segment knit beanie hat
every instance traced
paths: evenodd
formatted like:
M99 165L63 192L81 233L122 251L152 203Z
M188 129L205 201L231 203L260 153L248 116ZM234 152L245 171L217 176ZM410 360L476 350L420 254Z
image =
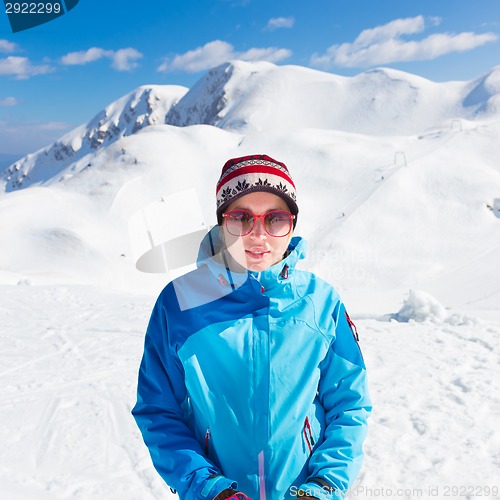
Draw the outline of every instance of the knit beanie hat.
M296 189L286 166L266 155L252 155L228 160L223 167L222 172L216 187L217 216L218 224L222 225L222 215L230 204L239 198L250 193L262 191L272 193L282 198L287 204L292 214L297 215L299 211L296 201ZM297 216L294 221L295 228Z

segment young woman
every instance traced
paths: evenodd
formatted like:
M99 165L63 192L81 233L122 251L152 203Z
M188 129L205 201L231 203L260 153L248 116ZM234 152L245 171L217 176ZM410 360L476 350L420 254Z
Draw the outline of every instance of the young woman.
M218 225L211 230L201 245L197 269L171 282L160 294L150 319L139 376L137 401L133 413L158 472L183 500L214 500L233 499L276 500L313 497L322 500L342 498L358 474L362 459L362 446L366 433L366 419L371 409L363 361L354 327L335 289L311 273L296 269L296 263L305 256L305 241L299 237L292 237L298 214L294 184L285 165L264 154L231 159L224 166L216 189Z

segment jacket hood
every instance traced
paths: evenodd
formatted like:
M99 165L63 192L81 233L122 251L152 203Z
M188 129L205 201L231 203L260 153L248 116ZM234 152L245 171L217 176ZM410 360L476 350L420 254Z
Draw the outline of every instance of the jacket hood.
M215 225L203 239L200 245L197 262L198 268L206 264L219 281L225 280L229 283L237 285L241 285L251 275L258 278L260 282L273 282L283 277L284 269L288 275L293 272L298 262L306 257L307 243L302 237L296 236L292 237L287 250L287 256L277 263L265 270L260 272L247 270L243 268L235 269L230 269L228 262L227 253L223 243L218 225Z

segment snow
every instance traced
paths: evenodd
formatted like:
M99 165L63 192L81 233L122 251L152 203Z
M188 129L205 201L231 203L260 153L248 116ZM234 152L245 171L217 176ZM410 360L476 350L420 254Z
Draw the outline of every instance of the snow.
M410 292L408 297L399 311L393 318L400 322L407 322L411 320L422 322L427 320L440 322L446 318L446 309L433 297L424 291L416 290Z
M287 163L298 187L299 213L297 232L309 241L309 258L300 266L316 272L337 286L359 330L374 402L364 468L349 498L474 498L466 486L489 498L500 498L485 487L500 486L499 382L500 322L500 164L500 67L469 82L434 82L396 70L379 69L348 78L298 67L236 61L213 69L191 89L169 86L144 86L115 101L90 121L47 147L16 162L4 171L0 199L0 332L3 347L0 362L1 407L0 497L11 499L165 499L174 497L155 472L130 414L145 329L155 297L168 280L183 271L196 252L184 245L215 223L214 189L222 164L230 157L263 152ZM183 260L163 258L174 245L183 249Z
M365 447L366 459L358 484L364 487L354 498L396 497L412 499L419 498L476 498L470 494L452 494L446 487L476 487L479 493L481 487L498 485L498 472L500 464L500 438L497 427L500 398L498 375L499 322L492 324L452 326L445 323L393 322L386 324L373 320L358 321L358 329L363 331L362 344L369 374L374 407L370 430ZM393 495L366 495L368 489L383 488L393 490ZM432 495L428 492L437 488L439 495ZM498 494L486 496L483 489L482 496L498 498ZM401 494L396 493L401 490L408 490Z
M2 497L14 500L63 499L83 499L157 500L175 498L152 468L149 456L130 413L135 400L136 376L142 350L144 330L154 301L153 297L79 285L39 286L0 286L0 322L2 326L2 368L0 372L1 406L0 492ZM397 496L401 498L430 498L429 489L439 487L443 499L446 486L496 486L498 482L500 436L497 427L500 398L498 371L500 360L500 322L481 321L473 324L451 325L445 322L387 321L354 318L360 335L374 404L369 435L365 446L366 458L362 472L349 498L374 498L382 496ZM396 495L397 490L423 490L422 495ZM372 491L380 488L393 489L394 495L378 495ZM420 303L429 303L425 296Z
M417 133L453 118L473 119L478 117L485 118L497 115L500 73L500 66L472 82L450 82L438 83L400 71L385 68L368 71L354 77L348 78L296 66L276 66L267 62L251 63L235 61L213 69L188 92L170 111L167 117L167 123L183 126L199 123L211 124L229 130L246 133L273 129L320 128L378 135L393 135Z
M445 307L430 294L422 290L411 290L400 309L397 313L387 316L388 319L393 319L399 322L420 322L447 323L453 325L476 325L481 324L479 320L473 316L465 315L459 312L453 311L447 311Z

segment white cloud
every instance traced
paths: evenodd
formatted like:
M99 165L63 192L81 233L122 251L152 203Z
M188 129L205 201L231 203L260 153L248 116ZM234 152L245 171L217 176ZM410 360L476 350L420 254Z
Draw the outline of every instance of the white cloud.
M176 71L183 71L194 73L206 70L230 60L239 59L247 61L252 61L263 60L276 63L290 57L292 54L291 50L272 47L268 48L253 48L243 52L237 52L232 45L225 41L215 40L193 50L187 52L181 55L177 55L171 60L167 59L156 69L161 72Z
M16 79L27 79L32 76L44 74L54 71L52 67L48 65L33 65L28 58L14 56L10 56L4 59L0 59L0 75L11 75L16 77Z
M137 60L143 57L143 56L140 52L133 48L120 49L116 51L103 49L97 47L93 47L85 51L72 52L67 54L61 58L61 63L65 65L84 65L105 58L112 60L112 67L119 71L129 71L135 69L138 65Z
M266 61L276 63L290 57L292 53L289 49L269 48L253 48L249 50L241 53L236 53L236 57L233 57L233 59L240 59L246 61Z
M115 52L108 50L109 51L97 47L93 47L85 51L73 52L67 54L61 58L62 64L67 65L83 65L88 63L93 62L105 57L112 57Z
M423 16L418 16L413 18L398 19L384 25L362 31L353 44L343 44L359 48L366 47L370 45L390 40L397 38L401 35L408 35L422 32L425 28L425 22Z
M11 107L15 106L19 104L19 101L14 97L9 97L11 96L4 98L0 99L0 106L5 107Z
M167 59L158 67L158 71L165 72L170 71L181 70L193 73L205 70L228 60L232 59L232 55L234 50L233 46L226 42L217 40L207 43L202 47L189 51L182 55L176 55L170 63Z
M37 65L31 63L29 59L25 57L13 56L8 56L4 58L0 58L0 76L12 76L19 80L27 79L33 76L50 73L55 69L48 64ZM5 39L0 39L0 53L10 53L18 51L19 49L18 45ZM0 106L13 106L19 104L13 97L8 97L4 99L0 99Z
M0 52L7 53L11 53L16 51L18 46L14 43L7 40L1 39L0 40Z
M393 21L388 24L365 30L351 43L346 43L330 46L324 55L314 54L311 59L311 64L318 67L329 68L334 66L349 67L362 67L386 64L405 61L431 60L450 53L468 51L490 42L496 41L498 37L492 33L479 34L468 32L456 34L441 33L431 35L419 40L406 40L401 37L405 35L414 35L422 32L426 29L424 16L418 16L413 18L399 19ZM436 26L441 22L441 18L433 17L428 20L431 25Z
M271 18L268 22L268 23L266 27L267 30L272 31L276 29L285 28L291 28L295 25L294 24L295 21L293 17L279 17L275 18Z
M113 56L113 62L112 67L119 71L130 71L134 69L138 66L137 60L142 58L143 56L140 52L133 48L127 48L125 49L121 49L115 52Z

